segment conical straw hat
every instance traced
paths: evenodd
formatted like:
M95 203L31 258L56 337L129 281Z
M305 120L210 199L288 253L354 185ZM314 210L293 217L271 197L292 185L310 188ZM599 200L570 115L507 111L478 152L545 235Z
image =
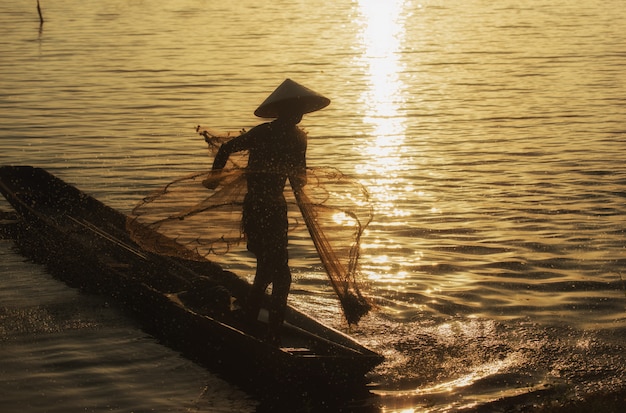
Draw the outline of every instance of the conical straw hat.
M307 88L290 79L286 79L254 112L256 116L264 118L277 118L281 113L297 111L303 114L313 112L322 109L330 104L330 100L322 95Z

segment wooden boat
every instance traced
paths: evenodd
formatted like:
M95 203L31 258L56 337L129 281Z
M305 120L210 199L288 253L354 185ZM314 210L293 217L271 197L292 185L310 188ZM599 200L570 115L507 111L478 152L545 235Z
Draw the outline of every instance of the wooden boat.
M230 307L231 298L245 295L249 287L247 282L210 261L197 261L167 257L146 252L131 240L126 231L127 216L109 207L42 169L28 166L2 166L0 170L0 191L16 211L21 223L15 238L20 250L32 259L46 264L50 272L70 285L92 292L111 295L132 310L147 331L171 347L197 362L213 369L245 388L265 384L269 387L303 385L362 386L366 383L365 374L382 361L382 357L340 331L330 328L290 306L282 332L281 347L265 342L258 332L265 330L263 316L254 324L243 322ZM174 240L164 238L164 242L176 244Z

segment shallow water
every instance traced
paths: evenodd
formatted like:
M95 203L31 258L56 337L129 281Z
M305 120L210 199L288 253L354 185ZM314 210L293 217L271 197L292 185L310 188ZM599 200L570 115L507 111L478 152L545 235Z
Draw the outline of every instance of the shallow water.
M252 110L287 76L332 98L330 107L305 117L303 125L310 134L308 165L337 167L364 183L376 214L363 239L362 269L379 309L350 333L388 358L371 376L380 411L450 411L503 400L521 408L544 400L561 402L623 389L626 292L624 246L626 115L624 10L620 2L516 1L392 1L278 2L262 6L246 0L230 4L208 1L41 1L46 22L40 27L34 5L12 0L0 4L0 163L42 166L115 208L128 212L145 194L177 177L210 166L203 140L193 132L197 124L221 130L237 130L257 124ZM7 241L0 243L2 257L0 395L10 410L32 405L31 411L76 410L221 411L211 406L243 400L236 410L252 411L256 404L225 383L208 386L217 378L157 344L101 298L84 296L49 278L41 267L23 261ZM298 244L291 253L295 276L290 302L329 324L345 330L338 306L311 248ZM254 272L247 256L220 257L222 264L246 277ZM98 347L98 356L84 349Z

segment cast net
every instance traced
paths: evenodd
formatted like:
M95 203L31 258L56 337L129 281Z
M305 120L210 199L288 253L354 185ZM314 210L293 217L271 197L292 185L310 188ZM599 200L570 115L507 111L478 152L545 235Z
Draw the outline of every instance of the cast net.
M242 204L246 191L245 167L247 163L247 153L231 154L225 169L217 171L210 170L193 173L175 180L142 200L132 211L127 227L134 240L146 250L160 254L195 260L214 259L210 256L226 254L245 239L241 229ZM371 304L361 291L362 284L358 266L361 235L371 219L372 213L367 192L361 184L333 168L307 168L307 184L297 197L291 189L284 192L289 206L290 232L308 231L331 284L340 301L344 315L349 324L356 324L371 308ZM235 136L198 129L209 146L210 151L214 156L220 145Z

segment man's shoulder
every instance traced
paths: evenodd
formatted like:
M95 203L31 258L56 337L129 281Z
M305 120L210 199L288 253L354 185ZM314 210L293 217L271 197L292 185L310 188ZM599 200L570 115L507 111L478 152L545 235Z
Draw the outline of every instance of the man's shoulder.
M246 133L248 135L263 135L271 132L272 131L272 127L271 122L266 122L255 126Z

